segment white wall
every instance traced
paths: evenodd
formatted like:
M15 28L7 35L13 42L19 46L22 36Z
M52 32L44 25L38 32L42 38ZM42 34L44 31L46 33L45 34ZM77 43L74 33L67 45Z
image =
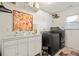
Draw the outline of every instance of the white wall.
M73 8L68 9L58 13L59 17L60 16L58 19L54 19L54 26L56 26L65 27L64 23L66 19L67 16L71 16L76 15L78 14L79 16L79 7L73 7L75 8L71 7ZM78 20L79 22L79 19Z
M63 28L64 27L63 23L64 24L65 17L63 13L59 13L58 16L59 14L59 18L55 19L53 19L53 26L56 27L58 26L59 27Z
M0 38L6 35L11 34L12 34L12 27L13 25L12 26L13 21L12 18L13 20L12 15L12 14L1 12L0 13Z
M53 18L51 17L52 16L47 13L43 11L40 10L32 16L35 17L32 19L34 19L33 23L38 25L36 26L40 28L38 29L41 31L45 30L43 31L47 30L50 30L50 27L54 26L53 25Z
M69 16L73 16L73 15L79 15L79 7L75 7L74 8L72 7L71 9L68 9L58 13L58 14L60 17L58 19L53 19L54 22L53 23L55 27L58 26L65 29L69 29L69 28L76 28L76 29L79 29L78 25L79 25L78 22L79 22L79 18L76 20L76 23L73 23L73 25L70 27L69 24L65 22L67 17L69 17ZM73 25L75 25L73 26ZM76 24L77 23L77 24ZM75 26L76 25L76 26Z
M47 13L43 11L39 10L39 11L35 13L36 12L32 13L31 11L28 10L30 9L26 10L20 8L17 8L17 10L27 13L29 13L33 15L33 24L36 24L37 26L37 28L38 26L40 31L45 30L49 30L49 28L53 25L52 21L52 17ZM16 32L12 32L13 20L12 14L8 13L0 12L0 38L4 38L2 37L9 35L14 35L15 33Z

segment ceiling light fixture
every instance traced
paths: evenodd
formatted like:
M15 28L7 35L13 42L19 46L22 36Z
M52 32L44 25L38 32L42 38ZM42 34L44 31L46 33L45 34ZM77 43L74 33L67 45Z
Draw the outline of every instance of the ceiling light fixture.
M30 7L34 7L39 8L39 3L35 2L30 2L29 5Z
M51 4L53 2L46 2L47 4Z

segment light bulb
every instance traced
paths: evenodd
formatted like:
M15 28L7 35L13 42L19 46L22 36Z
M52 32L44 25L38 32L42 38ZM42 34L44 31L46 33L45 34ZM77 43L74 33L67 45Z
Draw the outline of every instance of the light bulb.
M46 2L47 4L51 4L53 2Z

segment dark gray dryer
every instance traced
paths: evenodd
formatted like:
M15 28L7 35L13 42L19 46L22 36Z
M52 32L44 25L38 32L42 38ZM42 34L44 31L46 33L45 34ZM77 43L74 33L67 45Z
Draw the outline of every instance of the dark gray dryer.
M55 52L64 47L65 45L64 34L64 30L61 29L57 27L55 28L56 27L52 27L50 31L47 31L43 32L42 37L42 46L47 46L48 48L48 52L50 53Z

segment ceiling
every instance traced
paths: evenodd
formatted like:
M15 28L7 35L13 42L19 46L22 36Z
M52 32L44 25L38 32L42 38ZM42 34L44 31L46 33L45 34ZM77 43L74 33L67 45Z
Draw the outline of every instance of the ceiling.
M79 2L53 2L49 3L43 2L39 2L40 9L41 9L49 13L50 14L55 13L62 12L69 9L75 8L79 6Z
M48 12L50 14L57 13L65 11L69 9L75 8L79 6L79 2L53 2L49 3L45 2L38 2L39 4L39 8L44 11ZM16 5L17 3L18 7L20 7L24 9L26 7L28 6L24 6L26 5L24 4L28 5L27 4L26 2L17 2ZM12 6L11 3L7 2L8 5L7 5L4 3L5 6L8 7ZM10 5L9 6L9 4L10 4Z

